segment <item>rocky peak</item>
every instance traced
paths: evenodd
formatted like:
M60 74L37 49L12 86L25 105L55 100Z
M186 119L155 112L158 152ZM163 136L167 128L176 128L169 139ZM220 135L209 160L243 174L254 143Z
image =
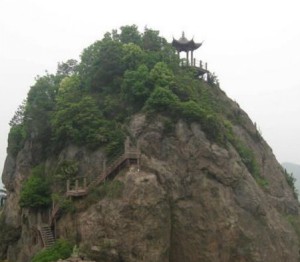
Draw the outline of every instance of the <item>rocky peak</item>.
M299 203L282 169L272 151L246 113L222 91L216 81L207 82L190 68L179 67L178 57L167 42L162 40L154 30L147 30L142 35L133 27L124 27L120 38L107 33L105 38L84 50L78 70L73 69L64 74L62 66L58 74L38 78L36 83L30 90L21 121L13 124L9 138L8 154L2 176L7 192L7 199L1 218L0 259L7 259L11 262L23 262L34 261L34 255L40 251L55 254L57 246L46 247L40 228L46 226L57 239L66 241L67 258L70 254L70 245L78 245L80 256L87 260L119 262L130 261L189 262L200 261L223 262L269 262L299 262L300 234ZM137 145L142 156L138 159L123 158L115 164L122 151L125 137L129 137L132 144ZM67 186L83 189L84 194L69 196ZM137 37L135 44L121 41L129 37L128 32ZM114 167L108 175L103 175L110 164ZM11 238L7 232L15 232Z

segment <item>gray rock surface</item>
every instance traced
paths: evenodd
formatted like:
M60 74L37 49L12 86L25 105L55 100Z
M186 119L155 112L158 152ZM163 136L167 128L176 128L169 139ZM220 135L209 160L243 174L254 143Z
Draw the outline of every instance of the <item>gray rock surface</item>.
M77 212L63 214L57 222L56 234L60 237L77 240L80 249L86 257L96 261L107 261L192 262L196 261L225 262L280 262L284 261L299 262L299 242L296 229L290 221L290 217L299 219L299 205L286 181L281 168L268 145L262 139L258 140L253 139L256 129L243 111L244 125L234 125L233 132L253 151L259 167L261 177L268 182L268 186L260 186L244 164L235 148L229 143L227 148L208 141L199 123L188 124L183 120L178 121L171 132L165 133L164 118L159 116L154 120L149 121L144 115L137 115L132 118L129 127L130 135L137 140L142 152L141 169L134 166L124 170L115 177L123 186L121 194L116 197L105 196L89 202L92 196L74 200ZM18 243L10 248L10 253L19 251L17 257L10 256L9 261L27 262L37 249L38 243L33 244L34 235L29 224L33 224L37 215L18 208L19 195L22 182L29 172L31 149L25 148L18 156L16 160L8 157L3 174L3 180L8 190L8 203L5 210L7 221L13 225L22 225L22 234ZM103 154L101 150L92 153L83 148L68 147L55 159L49 159L47 165L49 169L58 161L69 159L79 159L81 173L97 173L102 167ZM236 108L236 104L231 102L231 107Z

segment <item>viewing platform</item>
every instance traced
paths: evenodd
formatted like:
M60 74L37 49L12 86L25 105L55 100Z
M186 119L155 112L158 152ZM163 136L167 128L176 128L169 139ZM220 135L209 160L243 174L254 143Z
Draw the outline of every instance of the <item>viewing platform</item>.
M185 59L181 59L180 65L183 67L186 66L192 67L196 69L197 75L198 77L207 74L207 75L211 73L210 72L208 69L208 66L206 62L205 63L201 60L196 60L195 57L191 63L190 63Z

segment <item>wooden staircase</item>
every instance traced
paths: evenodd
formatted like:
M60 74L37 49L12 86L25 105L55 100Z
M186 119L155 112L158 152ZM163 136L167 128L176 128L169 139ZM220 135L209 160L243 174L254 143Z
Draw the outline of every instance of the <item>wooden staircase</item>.
M67 182L67 189L65 195L67 197L78 197L87 195L92 188L98 185L110 177L114 177L125 165L129 165L133 163L137 164L138 168L140 168L141 153L138 147L130 147L130 143L127 137L125 144L125 152L116 159L107 167L105 165L99 176L98 176L93 180L89 183L87 183L87 177L76 178L72 186L69 179ZM45 225L40 230L44 245L46 247L53 245L54 241L54 237L51 230L49 226ZM56 221L61 211L59 203L53 204L53 206L50 214L49 221L49 225L56 227Z
M121 155L108 166L104 168L100 175L98 176L87 185L87 177L75 178L75 186L71 186L70 180L67 181L67 187L66 196L71 196L76 197L83 196L87 195L90 189L98 185L104 181L109 177L113 176L121 170L125 164L129 164L135 162L139 167L140 163L140 158L141 154L139 148L131 148L125 145L125 152Z
M50 226L46 225L41 225L43 226L39 227L39 230L44 247L47 248L51 247L55 242L55 240L51 229Z

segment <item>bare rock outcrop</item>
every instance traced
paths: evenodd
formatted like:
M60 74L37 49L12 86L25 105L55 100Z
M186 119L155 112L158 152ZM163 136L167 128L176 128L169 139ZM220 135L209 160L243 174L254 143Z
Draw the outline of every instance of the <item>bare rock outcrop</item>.
M233 145L222 146L208 140L200 125L196 123L189 124L182 120L177 121L172 130L167 132L164 125L164 118L159 116L154 120L149 121L145 115L140 114L133 117L128 128L131 137L136 139L142 152L141 167L133 166L121 172L113 179L123 185L116 195L110 194L99 197L91 195L74 201L76 212L65 213L57 220L56 235L63 238L75 239L84 257L97 261L123 261L192 262L200 261L223 262L243 262L247 261L266 262L299 261L299 242L297 231L289 218L299 219L299 206L291 189L287 183L281 168L269 147L262 138L258 140L253 139L252 134L257 131L244 112L244 126L235 125L232 131L253 151L260 170L260 179L268 183L260 184L247 168ZM15 261L26 262L33 253L32 249L26 240L31 239L29 227L20 221L22 217L33 221L32 215L16 208L22 178L28 171L25 156L31 153L20 153L16 160L8 158L3 178L8 190L8 203L6 207L7 219L14 225L22 225L23 232L18 243L10 248L12 252L18 250L19 254ZM101 151L91 153L82 148L71 147L61 152L58 159L71 159L77 157L83 172L89 172L101 168L101 163L95 160L104 158ZM49 160L49 167L54 160Z

